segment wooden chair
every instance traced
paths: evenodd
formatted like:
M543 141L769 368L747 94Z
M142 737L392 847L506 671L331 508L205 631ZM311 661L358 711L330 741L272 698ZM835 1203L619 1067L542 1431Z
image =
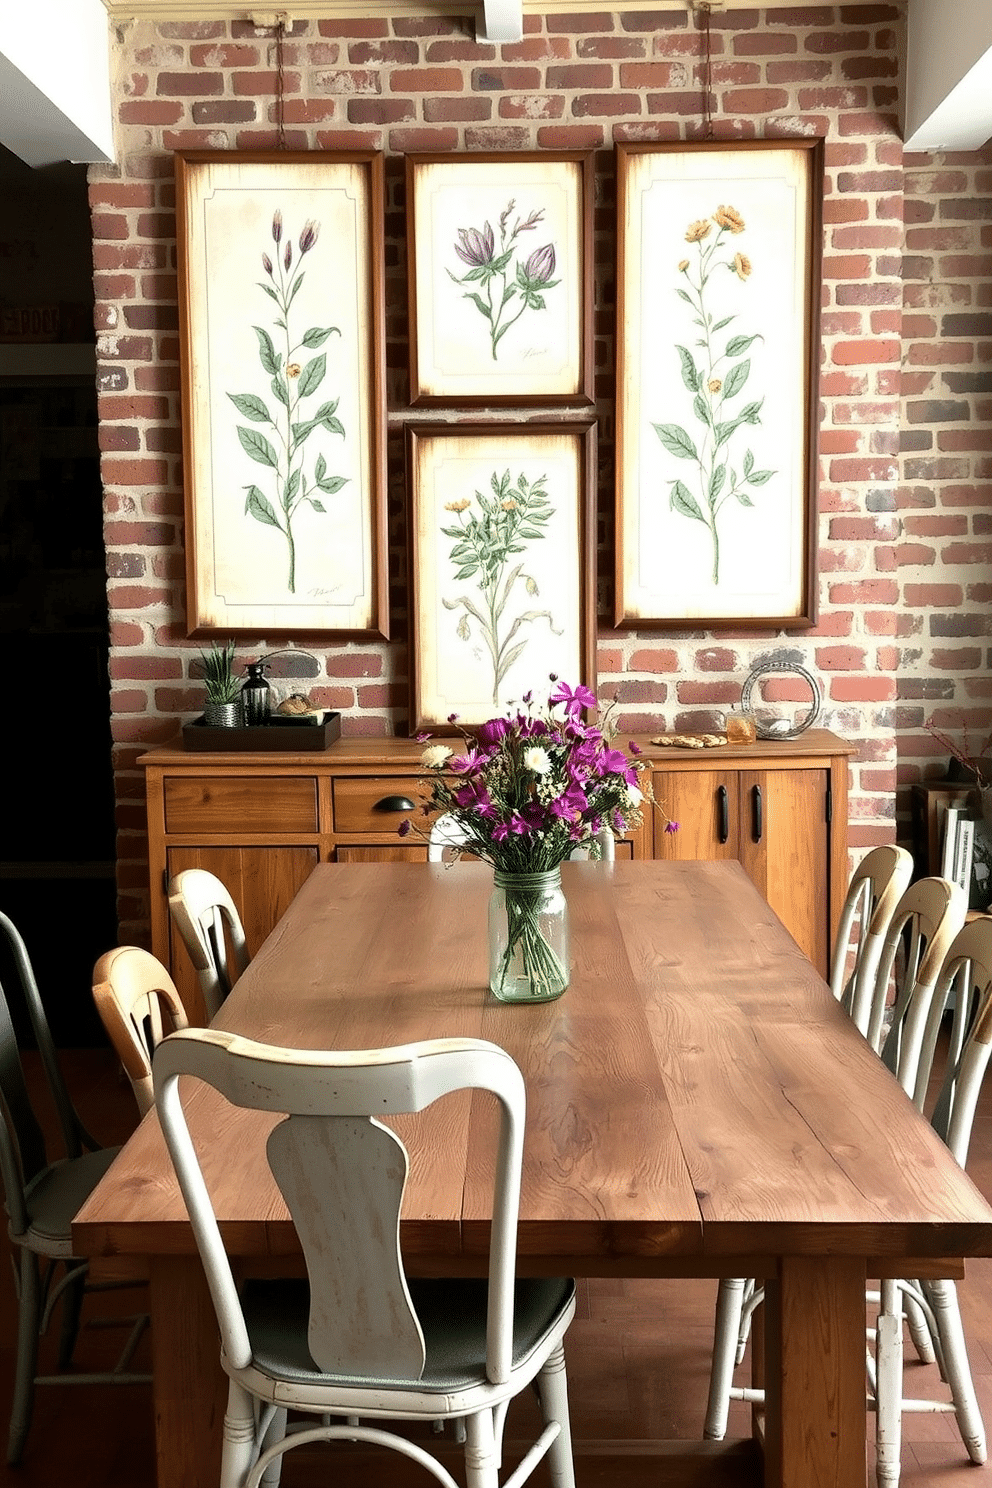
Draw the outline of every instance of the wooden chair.
M869 1010L868 1039L911 1097L916 1098L919 1079L925 1089L934 1051L930 1048L921 1067L928 1012L936 983L953 940L965 924L968 902L964 890L944 878L932 877L911 884L899 901L886 933ZM887 1006L890 987L894 987L894 1000Z
M987 1456L986 1434L972 1379L955 1283L949 1279L882 1281L875 1337L875 1355L869 1371L877 1420L878 1483L891 1488L900 1480L901 1415L906 1411L952 1413L971 1462L984 1463ZM992 1051L992 918L984 917L964 926L951 944L932 992L923 994L926 1011L922 1062L915 1081L917 1101L923 1108L927 1054L935 1049L942 1016L954 1004L949 1052L930 1121L962 1167L966 1165L976 1105ZM950 1400L920 1400L903 1398L903 1323L913 1309L924 1313L941 1375L949 1388Z
M154 1049L167 1032L188 1027L188 1020L177 990L167 971L151 953L133 946L124 946L107 953L97 961L93 975L93 998L103 1025L131 1083L139 1111L142 1116L154 1105L151 1059Z
M928 880L907 890L913 859L903 848L885 846L870 851L851 878L833 951L831 990L853 1016L856 1006L867 1034L877 1024L876 1049L881 1041L888 990L904 935L909 941L900 975L887 1060L896 1060L902 1047L906 1079L910 1059L919 1057L924 1032L916 1016L903 1032L912 993L920 976L932 990L946 950L963 922L966 906L962 892L942 880ZM707 1440L724 1438L731 1399L752 1397L732 1384L734 1371L743 1358L754 1312L763 1300L764 1290L750 1278L724 1278L719 1282L709 1391L704 1431ZM914 1317L915 1337L922 1354L925 1350L924 1329ZM857 948L846 985L843 980L853 942Z
M250 960L241 919L229 892L217 877L204 869L185 869L174 876L169 887L169 906L172 919L196 970L208 1018L214 1017L238 976L247 968Z
M909 852L895 845L884 845L871 850L857 867L850 881L832 953L830 983L833 994L844 1006L862 1033L867 1033L879 962L891 918L912 877L913 863Z
M102 1147L90 1136L73 1106L61 1076L51 1035L24 941L8 917L0 913L0 927L11 954L22 1003L26 1009L60 1128L64 1157L49 1161L40 1121L32 1109L6 994L0 989L0 1167L3 1182L9 1236L15 1252L17 1288L17 1351L7 1453L8 1464L20 1462L31 1422L36 1384L148 1383L150 1376L128 1372L130 1360L147 1320L145 1316L120 1319L130 1332L114 1370L98 1373L69 1373L79 1327L84 1293L98 1289L87 1285L87 1261L72 1254L71 1220L103 1176L120 1149ZM38 1375L38 1341L60 1299L62 1314L58 1359L60 1374Z
M345 1439L373 1443L412 1457L450 1488L456 1481L420 1444L366 1421L462 1419L466 1429L465 1468L468 1488L497 1488L504 1416L511 1399L533 1382L540 1400L544 1429L511 1481L519 1485L546 1454L554 1488L574 1488L562 1341L575 1307L574 1282L555 1278L513 1279L526 1096L520 1070L504 1050L477 1039L443 1039L390 1049L355 1052L308 1052L268 1046L215 1030L190 1029L165 1038L153 1058L157 1107L207 1276L222 1336L221 1363L229 1378L221 1476L223 1488L249 1488L277 1481L282 1454L298 1444ZM488 1090L500 1105L500 1139L492 1166L494 1183L488 1281L483 1279L407 1280L399 1243L399 1219L408 1163L406 1148L381 1118L424 1110L440 1097L463 1088ZM308 1279L249 1281L238 1291L188 1129L179 1092L180 1075L206 1081L234 1105L286 1115L267 1138L266 1155L300 1237ZM313 1425L287 1430L286 1408L314 1417Z

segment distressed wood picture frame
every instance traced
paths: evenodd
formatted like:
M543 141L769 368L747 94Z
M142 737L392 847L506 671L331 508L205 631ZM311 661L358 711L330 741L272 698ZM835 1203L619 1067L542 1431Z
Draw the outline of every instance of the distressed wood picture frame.
M592 152L536 152L407 155L406 191L411 404L454 406L528 404L581 406L593 403L593 203L594 157Z
M618 209L615 626L804 628L816 623L818 369L824 143L822 139L625 145L616 146Z
M410 729L454 732L454 721L467 728L480 725L531 690L540 695L552 673L574 685L582 683L596 690L595 528L596 424L585 419L512 426L501 423L425 424L407 427L410 630Z
M175 159L188 634L389 634L386 548L383 245L383 165L381 153L203 152L180 152Z

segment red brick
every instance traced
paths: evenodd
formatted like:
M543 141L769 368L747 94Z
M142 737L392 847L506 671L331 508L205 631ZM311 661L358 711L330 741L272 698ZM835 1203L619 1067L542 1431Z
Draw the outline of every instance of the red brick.
M790 100L788 91L784 89L756 88L731 90L724 93L721 102L723 112L730 114L766 116L787 109Z
M463 74L458 68L398 68L389 73L389 90L394 93L411 93L462 92L464 88ZM527 87L526 82L516 86Z
M834 343L830 351L831 360L838 365L856 365L873 364L898 361L901 353L901 342L896 339L874 340L866 338L858 341L841 341Z
M563 117L566 100L559 95L545 95L525 94L500 97L498 110L500 118L515 119L551 119Z
M636 650L631 656L627 667L627 671L645 671L655 673L669 672L674 673L679 670L678 654L674 649L663 647Z

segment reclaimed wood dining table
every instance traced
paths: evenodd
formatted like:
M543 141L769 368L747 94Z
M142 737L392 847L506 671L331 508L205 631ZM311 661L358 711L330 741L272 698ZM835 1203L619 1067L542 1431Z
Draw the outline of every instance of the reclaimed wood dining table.
M299 1048L362 1049L448 1035L485 1037L509 1050L524 1072L528 1106L518 1245L520 1272L614 1277L753 1276L766 1279L762 1439L768 1488L860 1488L866 1476L865 1278L882 1275L961 1275L961 1257L992 1255L992 1209L875 1056L738 864L723 861L564 864L573 962L570 986L556 1003L503 1005L487 991L486 911L493 876L485 865L325 864L315 869L227 999L214 1025L268 1043ZM219 1365L216 1325L184 1208L153 1111L130 1139L72 1226L77 1255L150 1276L158 1488L216 1488L225 1387ZM480 1273L487 1253L493 1109L480 1093L449 1097L424 1114L395 1122L412 1155L401 1240L410 1272L438 1275ZM217 1094L200 1087L189 1098L190 1119L227 1244L246 1275L299 1268L299 1246L258 1140L275 1118L228 1108Z

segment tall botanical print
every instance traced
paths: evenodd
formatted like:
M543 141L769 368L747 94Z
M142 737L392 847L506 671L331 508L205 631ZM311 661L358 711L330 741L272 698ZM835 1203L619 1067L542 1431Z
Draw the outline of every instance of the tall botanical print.
M339 398L311 404L324 387L328 369L325 343L341 332L337 326L311 326L299 330L292 308L305 279L304 259L317 246L320 224L312 219L304 223L294 252L294 239L284 233L282 210L275 209L271 227L272 249L261 252L261 260L266 279L257 286L276 306L271 330L256 323L253 328L258 344L259 378L268 382L268 399L252 391L227 394L248 425L237 425L237 437L246 456L269 472L265 490L253 481L246 485L245 514L282 534L286 544L286 586L291 595L296 593L296 543L293 526L295 514L305 504L318 514L327 514L320 495L333 495L344 486L348 477L330 472L323 448L331 442L313 435L345 436L345 429L337 415Z
M734 307L746 304L746 289L753 263L735 242L747 230L743 216L732 206L720 204L711 217L691 221L684 236L691 253L678 262L676 296L689 307L695 335L691 346L676 343L683 386L692 399L688 423L653 422L654 431L669 454L691 465L691 475L669 479L671 510L706 526L710 536L712 560L710 578L714 586L720 583L720 512L730 501L748 509L754 505L754 491L771 480L774 470L756 468L755 455L747 440L748 427L760 423L764 395L755 396L750 347L763 338Z
M476 489L472 498L464 497L445 503L445 510L453 514L456 525L442 527L442 533L455 541L448 557L453 568L452 593L440 595L445 609L459 614L455 632L460 640L470 645L477 636L483 642L491 671L493 705L500 703L500 687L509 670L528 648L528 628L543 620L557 636L562 634L550 610L530 607L526 601L540 594L538 581L528 560L528 547L545 538L547 525L554 513L543 474L531 480L522 471L512 480L510 470L492 472L488 491ZM457 585L474 580L473 592L457 593Z
M807 626L815 616L817 374L819 365L819 263L822 238L823 141L805 139L617 145L617 343L614 620L616 624Z

